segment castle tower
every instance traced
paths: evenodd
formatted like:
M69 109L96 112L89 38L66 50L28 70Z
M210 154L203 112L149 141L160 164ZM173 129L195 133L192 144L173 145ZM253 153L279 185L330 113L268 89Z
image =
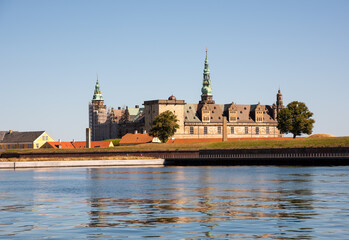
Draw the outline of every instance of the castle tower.
M207 48L206 51L206 55L204 67L203 76L203 85L201 91L202 92L201 97L201 101L198 103L202 104L206 104L204 103L210 104L214 104L212 92L210 76L210 72L209 67L207 55Z
M276 103L277 113L279 113L279 112L283 107L284 109L283 102L283 98L280 90L279 88L277 95Z
M99 86L98 75L93 96L92 101L89 105L89 127L91 130L91 137L93 141L100 140L106 139L108 134L106 129L107 115L106 105L104 105L104 100L102 94L100 90L100 84Z

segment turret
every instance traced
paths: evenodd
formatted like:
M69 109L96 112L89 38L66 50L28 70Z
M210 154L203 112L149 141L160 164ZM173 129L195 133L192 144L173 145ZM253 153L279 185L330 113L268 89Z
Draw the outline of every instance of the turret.
M277 113L283 108L284 108L283 103L283 98L280 90L279 88L277 95L276 103Z
M100 86L98 80L98 75L95 87L94 94L92 99L92 103L89 104L89 126L91 130L91 136L93 141L106 139L107 137L105 131L102 131L102 125L106 123L107 119L107 111L102 94L100 90Z

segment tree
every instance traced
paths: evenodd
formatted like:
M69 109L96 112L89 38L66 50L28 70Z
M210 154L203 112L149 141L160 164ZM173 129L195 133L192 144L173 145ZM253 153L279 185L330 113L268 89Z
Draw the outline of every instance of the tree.
M282 109L278 114L277 118L278 122L277 128L279 129L281 133L292 133L294 138L295 138L303 133L307 134L311 134L315 120L310 118L314 115L307 107L303 102L294 101L289 103L286 108Z
M173 136L176 131L179 127L177 123L177 118L175 114L168 110L164 112L155 117L155 119L152 124L152 128L150 131L150 135L154 137L158 137L163 143L167 141L169 137Z

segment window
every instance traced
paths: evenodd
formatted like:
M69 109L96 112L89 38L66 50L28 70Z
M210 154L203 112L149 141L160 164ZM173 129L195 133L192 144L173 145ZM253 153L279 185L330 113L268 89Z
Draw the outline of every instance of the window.
M220 134L221 134L221 127L219 125L217 128L217 133Z
M270 130L268 125L266 128L266 134L270 134Z
M204 134L207 135L207 127L204 127Z
M194 127L190 127L190 134L194 134Z
M256 135L259 135L259 127L256 127Z
M44 141L45 140L45 136L42 136L42 140Z
M245 134L248 134L248 127L245 127Z
M39 148L39 144L37 142L36 147L37 148Z
M234 134L234 127L231 127L231 134Z

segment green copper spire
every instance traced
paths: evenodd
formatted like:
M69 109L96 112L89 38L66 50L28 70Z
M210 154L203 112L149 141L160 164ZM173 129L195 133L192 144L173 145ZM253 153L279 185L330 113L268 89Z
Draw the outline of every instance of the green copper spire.
M203 77L203 86L201 90L202 91L202 95L212 96L212 92L210 76L209 66L208 62L207 53L207 48L206 51L206 55L204 68Z
M102 94L100 90L100 87L98 79L98 75L97 74L97 79L94 92L93 99L91 100L104 100Z

